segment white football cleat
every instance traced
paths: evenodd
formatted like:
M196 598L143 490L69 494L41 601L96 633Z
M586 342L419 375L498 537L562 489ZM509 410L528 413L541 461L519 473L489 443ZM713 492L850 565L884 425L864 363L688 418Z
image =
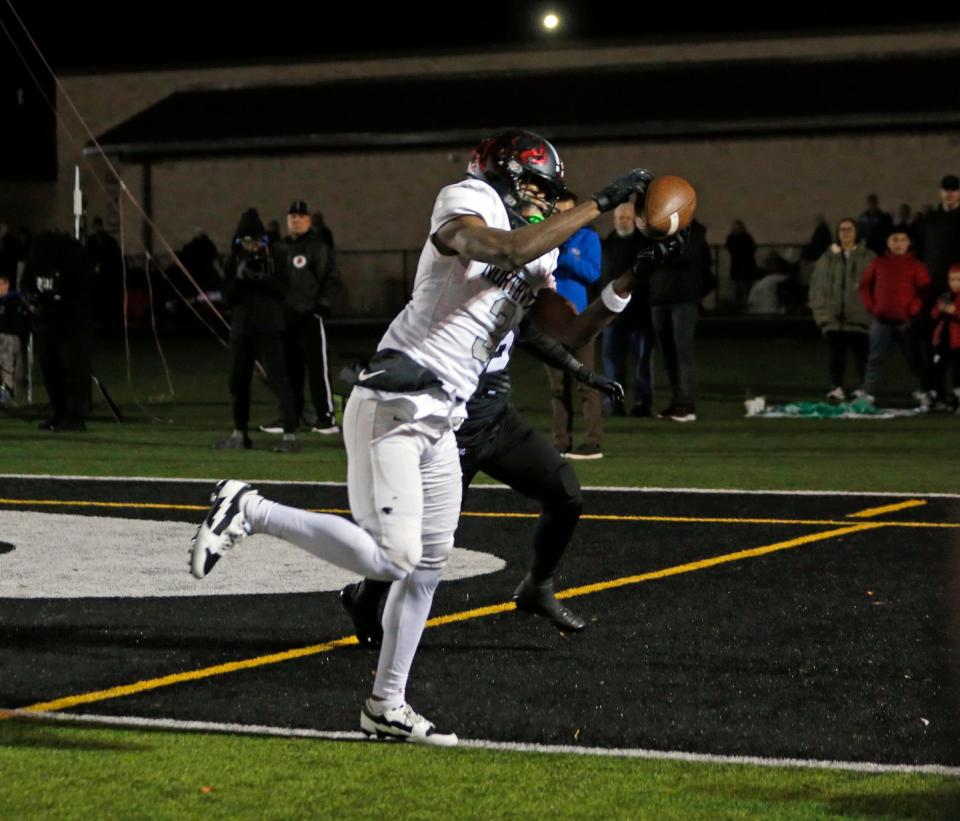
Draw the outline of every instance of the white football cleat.
M221 557L223 552L233 547L237 541L250 533L241 508L241 502L248 493L257 493L250 485L236 480L220 480L211 496L211 508L200 526L193 540L191 552L191 572L196 578L201 579L208 575Z
M367 699L362 707L360 719L361 731L368 736L383 739L391 739L433 746L455 746L458 742L457 736L452 733L446 734L437 732L434 724L415 712L410 705L405 703L398 707L386 709L382 712L375 711L376 703L373 699Z

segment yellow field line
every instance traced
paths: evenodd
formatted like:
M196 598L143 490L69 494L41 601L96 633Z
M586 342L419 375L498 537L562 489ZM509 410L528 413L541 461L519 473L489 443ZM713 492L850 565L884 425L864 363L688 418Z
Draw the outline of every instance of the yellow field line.
M676 516L583 514L579 520L584 521L641 522L664 523L721 524L769 524L773 525L828 526L838 527L848 525L849 520L811 519L761 518L731 517L698 517ZM956 529L960 528L960 522L892 521L884 524L891 527L922 528L937 528ZM533 518L537 518L539 514L531 513L480 513L462 512L461 517Z
M866 518L907 509L926 505L927 501L914 499L894 504L867 509L853 513L847 515L847 518Z
M10 499L0 498L0 504L7 505L15 505L79 507L108 508L116 509L127 508L138 509L203 511L209 509L210 505L183 505L159 503L123 502L110 502L79 500L60 500Z
M652 580L660 579L704 569L744 559L757 557L849 534L888 526L888 523L870 522L804 536L768 545L710 558L647 573L569 589L557 593L557 598L567 598L584 595Z
M84 704L121 697L167 686L287 661L329 651L341 647L359 644L355 635L320 644L235 662L231 662L188 672L173 674L166 676L102 690L35 704L21 709L18 712L53 712Z
M838 527L849 523L845 520L725 517L583 514L580 518L584 521L675 523L706 524L750 524L824 526ZM24 500L0 498L0 505L29 506L47 506L144 509L159 510L206 511L209 505L194 505L155 503L105 502L78 500ZM511 512L492 513L463 511L460 516L468 518L533 519L538 517L539 513ZM959 529L960 523L950 522L897 521L887 523L894 527ZM920 500L910 503L906 502L884 508L876 508L851 514L847 518L871 516L883 512L926 504ZM313 508L309 511L341 515L350 515L349 509L329 508Z
M90 703L131 695L172 685L311 656L358 643L353 635L320 644L137 682L130 684L34 704L15 711L31 713L52 712ZM557 593L557 598L571 598L692 572L732 562L764 555L854 533L888 526L888 523L870 522L813 534L756 548L739 551L646 573L564 590ZM426 623L426 627L433 628L515 610L514 602L504 602L497 604L432 618ZM12 713L0 711L0 720L11 717Z

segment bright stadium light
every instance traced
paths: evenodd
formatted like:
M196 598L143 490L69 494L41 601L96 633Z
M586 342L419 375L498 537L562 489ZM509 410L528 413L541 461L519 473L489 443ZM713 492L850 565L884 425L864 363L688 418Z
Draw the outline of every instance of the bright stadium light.
M559 17L556 13L550 12L545 14L542 20L543 27L548 31L552 31L558 28L560 21Z

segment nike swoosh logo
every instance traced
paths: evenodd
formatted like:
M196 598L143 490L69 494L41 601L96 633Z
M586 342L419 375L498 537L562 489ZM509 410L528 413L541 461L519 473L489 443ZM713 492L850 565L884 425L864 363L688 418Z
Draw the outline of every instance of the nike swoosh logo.
M361 371L358 375L358 381L363 382L368 380L380 374L385 373L385 369L372 372L368 372L365 370Z

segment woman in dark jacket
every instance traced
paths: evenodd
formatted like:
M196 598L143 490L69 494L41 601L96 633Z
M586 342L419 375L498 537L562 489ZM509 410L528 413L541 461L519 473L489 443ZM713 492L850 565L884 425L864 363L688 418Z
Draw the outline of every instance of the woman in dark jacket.
M857 241L856 222L851 218L844 218L838 223L836 241L817 261L810 280L809 301L813 315L827 342L829 353L829 390L826 398L842 402L846 397L843 385L847 349L852 352L858 378L858 385L863 384L869 344L868 336L871 318L861 300L859 288L862 275L875 257L875 253Z

